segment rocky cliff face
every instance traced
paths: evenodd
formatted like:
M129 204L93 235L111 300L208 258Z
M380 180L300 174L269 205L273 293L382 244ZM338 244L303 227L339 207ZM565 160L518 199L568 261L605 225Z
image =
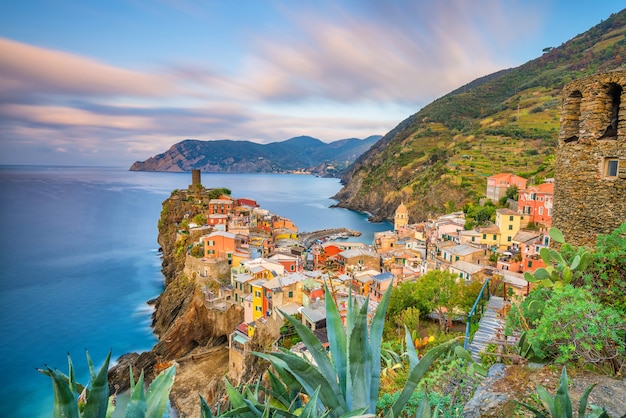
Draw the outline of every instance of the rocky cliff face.
M183 272L185 264L185 251L177 251L179 247L186 248L188 242L198 239L198 236L177 234L178 226L187 213L191 218L203 209L202 189L194 193L177 191L164 201L159 226L158 241L163 252L162 270L165 277L165 289L155 302L155 311L153 315L153 327L159 341L150 352L125 354L118 359L118 364L109 371L109 380L112 392L127 390L129 385L129 365L133 365L133 370L136 379L143 368L147 381L151 381L163 367L174 363L178 364L177 374L187 378L177 378L171 396L172 403L179 411L179 416L192 416L198 402L198 393L202 393L208 400L212 398L228 368L228 354L225 346L228 336L243 319L243 311L235 305L224 312L208 309L200 285L192 278L187 277ZM193 393L193 402L185 402L188 393ZM198 381L199 377L206 385L200 385ZM194 380L188 376L198 376ZM216 363L217 358L223 359Z

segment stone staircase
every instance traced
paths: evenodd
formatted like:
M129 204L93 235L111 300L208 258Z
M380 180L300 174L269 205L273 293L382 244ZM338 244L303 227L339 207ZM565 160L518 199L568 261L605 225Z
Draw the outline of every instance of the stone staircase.
M506 318L501 316L499 313L503 308L505 303L502 297L491 296L479 322L479 327L475 334L473 339L468 348L474 360L480 362L479 353L484 350L487 345L495 341L498 331L502 334L505 326Z

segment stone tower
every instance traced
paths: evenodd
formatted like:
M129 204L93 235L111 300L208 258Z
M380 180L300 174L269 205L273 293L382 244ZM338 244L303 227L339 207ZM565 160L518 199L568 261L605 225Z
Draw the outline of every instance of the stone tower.
M398 207L395 212L394 221L394 232L401 228L406 227L408 224L409 219L408 215L408 211L405 205L402 202Z
M201 185L201 171L198 169L193 169L192 172L192 183L190 188L196 187L200 185Z
M592 245L597 235L610 233L626 220L626 71L621 70L587 77L568 84L563 88L561 123L555 165L555 183L553 225L564 233L566 241L575 245Z

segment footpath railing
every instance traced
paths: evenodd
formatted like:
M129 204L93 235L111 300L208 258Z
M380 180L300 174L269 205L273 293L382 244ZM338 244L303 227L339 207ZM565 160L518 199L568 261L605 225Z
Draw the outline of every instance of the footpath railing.
M480 306L479 316L482 316L484 304L480 304L481 299L489 300L490 294L488 285L490 278L487 278L481 289L471 310L467 318L466 327L466 331L464 343L464 349L467 350L470 342L470 331L472 320L477 324L478 320L474 319L477 309ZM487 292L484 290L487 289Z

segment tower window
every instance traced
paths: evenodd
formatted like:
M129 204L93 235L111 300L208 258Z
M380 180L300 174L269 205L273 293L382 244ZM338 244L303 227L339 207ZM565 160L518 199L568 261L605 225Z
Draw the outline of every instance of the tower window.
M609 124L603 134L600 138L611 139L616 139L618 127L619 117L619 109L621 100L622 88L619 84L611 83L608 88L607 92L608 98L610 101L610 119Z
M567 99L565 105L565 110L569 116L565 121L563 127L565 131L565 136L564 143L577 142L579 138L580 122L580 108L582 97L581 91L576 90L572 92L570 96Z
M607 178L615 178L618 176L619 170L619 159L617 158L605 158L604 165L604 177Z

